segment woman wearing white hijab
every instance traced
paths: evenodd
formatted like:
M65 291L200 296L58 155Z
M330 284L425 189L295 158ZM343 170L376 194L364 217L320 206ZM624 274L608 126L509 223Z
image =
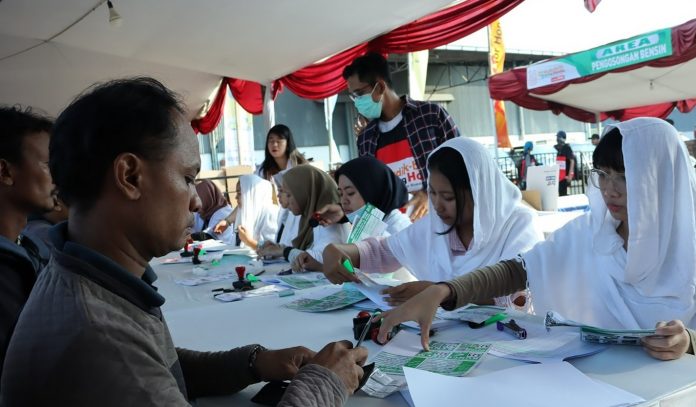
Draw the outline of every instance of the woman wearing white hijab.
M278 208L272 202L272 184L256 175L242 175L238 181L236 190L237 208L225 221L225 225L217 224L216 230L220 229L224 231L229 223L233 223L236 228L238 243L255 250L260 240L274 240L276 236Z
M291 247L293 239L297 237L299 229L300 217L293 214L289 209L288 195L283 187L282 177L289 170L284 170L272 176L277 188L277 195L280 208L278 215L278 230L274 241L266 241L263 245L259 245L257 252L260 256L279 257L283 256L284 247Z
M333 283L355 280L355 276L345 271L341 264L347 256L357 266L368 272L390 272L401 266L406 267L420 281L408 283L386 290L390 304L399 304L438 281L449 280L478 268L512 257L533 247L541 238L541 234L533 225L534 213L521 204L521 193L501 172L483 146L470 139L459 137L447 141L431 153L428 159L430 205L431 209L426 216L400 232L383 240L371 238L353 245L330 245L324 254L325 262L324 272ZM500 298L497 303L507 305L506 299Z
M387 315L382 326L385 330L405 320L417 320L423 329L423 345L427 348L429 327L436 309L441 303L448 308L459 307L481 296L500 295L529 285L534 309L541 314L553 309L569 319L605 328L630 329L646 329L657 327L656 336L645 338L643 345L652 356L661 359L676 359L686 352L693 353L694 333L684 327L696 329L696 177L689 165L688 154L675 129L661 119L639 118L609 127L594 153L593 187L589 191L591 212L572 221L516 260L509 260L474 272L449 282L431 287Z

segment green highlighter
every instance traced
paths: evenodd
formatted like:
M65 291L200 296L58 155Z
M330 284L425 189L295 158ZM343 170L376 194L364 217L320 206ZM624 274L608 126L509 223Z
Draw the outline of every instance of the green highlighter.
M471 328L475 329L483 327L494 323L503 320L507 318L507 314L503 312L501 312L493 315L484 321L480 323L477 323L469 321L468 324Z
M354 274L355 272L354 268L350 260L351 259L346 258L342 263L343 266L349 273Z

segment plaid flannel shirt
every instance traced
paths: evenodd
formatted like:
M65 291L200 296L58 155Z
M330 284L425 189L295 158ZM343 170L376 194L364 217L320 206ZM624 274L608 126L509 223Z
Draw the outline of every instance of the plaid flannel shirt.
M406 101L402 111L403 122L412 152L423 179L423 189L427 190L427 172L426 163L428 154L447 140L460 135L457 127L448 112L437 104L423 101L416 101L407 96L401 98ZM367 125L358 137L358 152L360 156L369 155L375 156L380 134L378 123L379 119L374 119Z

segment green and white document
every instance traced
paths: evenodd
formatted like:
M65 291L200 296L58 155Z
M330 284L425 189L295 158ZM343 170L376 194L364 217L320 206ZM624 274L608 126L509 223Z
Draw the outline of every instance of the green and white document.
M553 311L548 311L546 315L544 323L547 330L556 326L570 326L580 328L581 338L584 342L604 344L641 345L641 338L655 335L655 329L635 330L611 329L601 328L583 324L578 322L566 319L559 314Z
M388 225L383 220L385 214L380 210L371 204L367 203L363 212L356 220L351 232L347 240L347 243L353 243L369 237L378 236L382 235Z
M407 331L401 331L396 337L392 339L374 359L377 368L390 375L404 376L403 367L410 367L451 376L464 376L476 366L487 352L491 345L490 343L458 343L430 341L430 351L422 351L420 343L420 336Z
M295 301L285 304L285 307L299 311L308 312L321 312L330 311L343 308L366 299L366 298L360 291L333 286L328 286L314 291Z

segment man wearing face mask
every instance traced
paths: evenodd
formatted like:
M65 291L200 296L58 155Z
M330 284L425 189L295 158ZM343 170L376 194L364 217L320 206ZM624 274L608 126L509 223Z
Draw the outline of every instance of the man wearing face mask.
M412 207L411 220L414 221L428 213L427 180L426 160L430 152L449 139L459 136L459 131L448 112L435 103L414 100L405 95L401 97L394 91L387 61L381 54L369 53L356 59L343 70L343 76L346 80L349 93L360 115L369 120L358 136L357 146L360 156L371 155L388 165L405 184L412 198L407 205Z

